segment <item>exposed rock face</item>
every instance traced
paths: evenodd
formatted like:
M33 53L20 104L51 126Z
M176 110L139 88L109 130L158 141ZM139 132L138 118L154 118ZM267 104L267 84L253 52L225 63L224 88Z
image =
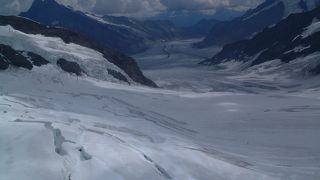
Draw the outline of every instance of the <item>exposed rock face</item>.
M0 16L0 25L3 26L10 25L15 29L23 32L29 34L41 34L48 37L58 37L62 39L66 43L72 43L80 45L97 51L103 54L106 59L114 64L124 71L132 80L138 83L149 86L154 87L158 86L152 81L144 76L137 64L133 59L123 54L99 45L99 44L77 33L61 28L54 28L45 26L25 18L13 16Z
M271 60L280 59L284 62L288 63L289 62L300 57L304 57L313 53L320 51L320 32L316 31L307 35L303 34L310 29L310 31L314 31L315 27L319 22L314 22L320 19L320 7L312 11L298 14L294 14L283 20L275 26L270 28L266 28L266 29L249 40L243 40L225 46L221 52L211 59L201 63L204 64L216 64L233 60L246 62L247 61L252 61L251 66L257 65Z
M78 63L65 60L66 59L60 59L57 61L57 65L63 70L69 73L76 74L77 76L81 76L81 75L85 74L84 70L82 70L82 69Z
M108 73L113 76L113 77L117 79L128 83L129 85L130 83L126 77L124 75L117 71L110 69L108 69Z
M36 53L29 52L17 51L12 48L9 46L0 44L0 69L3 70L7 69L10 65L15 67L19 67L31 70L32 68L33 70L33 66L37 66L39 67L43 65L49 64L49 61L48 61L39 55L35 54Z
M4 70L8 69L9 65L9 64L5 58L0 54L0 70Z
M20 67L25 68L31 70L33 67L32 63L24 56L18 52L14 50L10 47L5 45L1 45L0 43L0 53L8 62L8 63L17 67Z
M27 56L28 56L30 61L31 61L34 66L38 66L39 67L43 65L49 64L50 62L45 59L41 56L31 52L27 52Z
M140 70L136 62L130 57L124 55L120 53L114 52L110 52L110 51L106 53L103 53L105 58L109 60L111 62L115 64L122 69L129 75L131 79L138 83L153 87L158 87L153 81L147 78L145 78L143 74Z

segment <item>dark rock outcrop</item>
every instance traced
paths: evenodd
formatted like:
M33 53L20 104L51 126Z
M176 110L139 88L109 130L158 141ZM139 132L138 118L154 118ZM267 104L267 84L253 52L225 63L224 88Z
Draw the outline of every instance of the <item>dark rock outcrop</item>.
M32 63L26 58L28 57L23 56L20 52L16 51L9 46L3 45L0 44L0 53L7 61L8 59L8 63L14 66L19 67L25 68L31 70L33 67Z
M143 84L152 87L158 87L153 81L145 77L139 68L136 62L130 57L126 56L123 54L115 52L111 53L110 52L108 53L104 53L104 57L110 61L111 62L115 64L120 68L126 72L132 80L141 84Z
M108 69L108 74L112 75L113 77L121 81L128 82L126 83L130 84L127 78L121 73L117 71L110 69Z
M15 50L9 46L1 44L0 45L0 69L3 70L7 69L10 65L14 67L21 67L29 70L33 69L33 66L37 66L39 67L43 65L45 65L51 63L39 55L31 52L19 51Z
M57 64L60 68L66 72L73 74L77 74L75 75L80 76L86 73L85 72L82 68L81 68L79 64L75 62L64 60L66 59L59 59L57 62Z
M3 57L0 53L0 70L4 70L8 69L9 65L9 64L5 58L6 57Z
M27 55L29 59L32 63L34 65L40 67L40 66L49 64L50 62L46 60L46 59L39 55L31 52L27 52Z

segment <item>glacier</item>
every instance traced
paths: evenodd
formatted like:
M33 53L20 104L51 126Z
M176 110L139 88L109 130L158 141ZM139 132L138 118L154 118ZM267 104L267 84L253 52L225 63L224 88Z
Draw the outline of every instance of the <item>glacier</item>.
M320 95L319 76L308 80L292 81L290 77L276 75L289 68L275 69L269 64L263 64L245 73L228 73L223 69L215 69L193 65L216 49L203 49L193 53L189 48L195 41L172 42L158 45L146 52L135 57L148 75L164 88L156 89L142 86L121 84L117 82L104 81L89 76L77 77L66 73L62 73L52 64L34 68L30 71L25 69L13 68L0 72L0 180L54 180L61 179L68 180L137 179L217 180L230 179L239 180L300 179L317 180L320 176L320 145L318 141L320 134ZM288 64L299 67L301 59ZM160 60L159 64L150 62Z

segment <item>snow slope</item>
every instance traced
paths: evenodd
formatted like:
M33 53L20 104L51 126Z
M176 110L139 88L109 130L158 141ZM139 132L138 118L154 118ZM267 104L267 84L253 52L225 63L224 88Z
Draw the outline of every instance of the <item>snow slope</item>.
M0 43L10 46L14 49L18 51L26 51L35 53L40 55L53 64L56 64L57 60L61 58L67 59L70 61L77 62L81 67L89 76L102 80L114 81L118 81L113 76L109 75L107 69L111 69L124 75L128 79L130 83L134 83L133 82L130 77L118 67L105 59L101 53L91 49L72 43L66 44L62 39L54 37L48 37L41 35L26 34L20 31L16 30L10 26L0 26Z
M320 21L318 19L314 19L314 22L309 26L308 26L302 34L302 37L305 38L310 36L320 31Z

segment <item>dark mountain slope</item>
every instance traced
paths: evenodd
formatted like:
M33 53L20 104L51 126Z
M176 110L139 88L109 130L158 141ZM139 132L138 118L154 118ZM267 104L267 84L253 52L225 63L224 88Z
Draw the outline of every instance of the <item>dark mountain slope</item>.
M272 25L276 24L291 13L297 13L306 11L311 10L317 6L317 0L267 0L254 9L247 11L243 16L239 17L227 22L223 22L219 23L212 28L209 34L204 41L196 45L197 47L220 46L231 43L241 40L249 38L256 33L261 32L265 28Z
M280 59L284 62L287 63L300 57L304 57L313 53L320 51L320 25L319 21L320 17L320 7L311 11L298 14L294 14L283 20L275 26L266 29L249 40L243 40L225 46L222 51L210 60L202 62L202 64L216 64L233 60L246 62L251 61L251 66L257 65L275 59Z

